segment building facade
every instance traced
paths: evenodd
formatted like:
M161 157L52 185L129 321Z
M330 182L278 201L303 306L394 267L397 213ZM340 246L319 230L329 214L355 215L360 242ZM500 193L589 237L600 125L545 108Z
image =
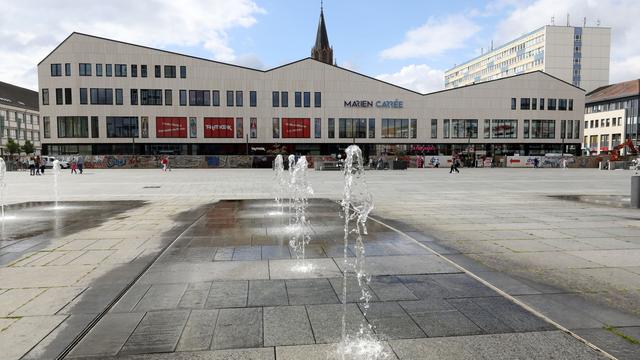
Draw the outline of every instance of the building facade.
M445 88L448 89L534 71L543 71L563 80L589 91L609 84L610 45L611 29L604 27L579 27L546 25L464 63L453 67L445 72Z
M7 147L8 140L12 139L22 147L27 140L34 144L36 154L39 154L41 149L40 135L40 125L38 92L6 83L0 81L0 157L9 154Z
M353 143L360 144L367 155L399 152L425 154L471 153L481 155L541 154L560 151L563 143L565 152L580 152L585 91L540 71L424 95L343 68L308 58L265 71L247 68L77 33L73 33L38 65L44 151L50 154L233 154L258 153L285 148L288 152L322 155L337 154Z
M629 139L637 146L639 137L638 120L638 115L640 99L640 80L632 80L624 82L601 87L587 94L585 104L583 148L591 155L607 153L616 146Z

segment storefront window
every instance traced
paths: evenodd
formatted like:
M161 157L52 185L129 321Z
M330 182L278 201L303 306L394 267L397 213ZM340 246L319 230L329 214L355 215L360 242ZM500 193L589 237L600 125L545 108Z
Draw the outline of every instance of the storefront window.
M314 121L314 137L317 139L321 138L321 118L315 118Z
M465 139L470 138L478 138L478 119L451 119L451 138Z
M531 139L555 139L555 120L531 120Z
M382 138L409 138L409 131L410 133L409 124L409 119L382 119L382 123L381 128Z
M335 138L335 119L333 118L329 118L328 121L328 133L327 131L328 138Z
M370 118L368 123L369 129L369 138L375 138L375 118Z
M484 122L484 137L485 139L489 139L490 138L491 130L491 120L489 119L485 119Z
M450 120L448 119L444 119L443 122L443 138L444 138L448 139L450 136Z
M509 119L505 120L501 119L492 119L491 133L491 137L495 139L499 139L510 138L514 139L517 138L518 128L518 120Z
M410 122L410 137L415 139L416 137L417 139L417 119L411 119Z
M367 119L361 118L339 118L339 138L367 138Z

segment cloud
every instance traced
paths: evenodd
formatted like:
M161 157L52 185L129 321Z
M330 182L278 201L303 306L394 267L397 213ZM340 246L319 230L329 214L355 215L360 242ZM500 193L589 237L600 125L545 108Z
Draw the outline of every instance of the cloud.
M428 65L424 64L412 64L402 67L398 72L387 74L381 74L376 76L376 78L406 88L422 93L426 93L444 89L444 71L442 70L432 68Z
M265 69L265 65L262 61L257 55L253 54L244 54L235 57L231 62L231 63L242 66L254 69L263 70Z
M640 49L637 45L637 36L640 32L640 24L637 20L640 16L640 7L637 0L539 0L531 2L513 2L508 5L509 12L505 19L496 26L495 38L498 44L503 43L546 24L550 24L552 16L556 25L566 25L566 15L570 14L570 24L574 26L582 26L584 17L587 17L587 26L596 26L596 22L600 21L601 26L608 26L612 28L611 50L610 79L612 83L640 77L640 67L637 62L640 58Z
M467 17L463 15L453 15L440 19L431 17L425 24L406 33L405 38L402 42L390 48L383 50L379 55L384 59L397 59L426 58L431 56L440 55L449 50L465 47L465 42L474 35L480 31L480 27Z
M4 7L2 25L0 32L0 80L35 89L37 85L36 65L42 59L73 31L81 32L158 48L183 47L199 47L210 53L212 58L221 61L235 61L237 56L229 43L228 32L234 28L251 26L257 22L256 16L266 12L252 0L179 0L150 0L140 1L118 0L80 3L73 0L43 1L24 0Z

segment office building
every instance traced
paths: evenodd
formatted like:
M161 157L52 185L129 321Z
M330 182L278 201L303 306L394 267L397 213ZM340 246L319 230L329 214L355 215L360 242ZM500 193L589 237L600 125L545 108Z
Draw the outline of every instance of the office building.
M8 140L12 139L19 145L23 146L27 140L33 143L37 154L40 153L41 146L40 139L40 126L38 92L6 83L0 81L0 155L5 155L9 154L7 147Z

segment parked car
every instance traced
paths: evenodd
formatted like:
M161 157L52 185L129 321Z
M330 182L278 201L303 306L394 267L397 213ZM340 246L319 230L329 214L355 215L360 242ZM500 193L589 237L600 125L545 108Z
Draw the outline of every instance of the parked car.
M45 165L45 168L52 168L53 166L53 161L57 159L56 158L51 156L42 156L40 161L43 161ZM66 169L70 167L69 163L67 161L58 159L59 160L59 164L62 169Z

